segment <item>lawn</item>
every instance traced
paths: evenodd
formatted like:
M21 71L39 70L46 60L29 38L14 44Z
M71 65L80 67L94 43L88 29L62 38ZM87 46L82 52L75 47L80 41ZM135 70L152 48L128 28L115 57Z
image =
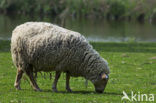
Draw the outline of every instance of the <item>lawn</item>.
M42 90L42 92L35 92L31 87L25 74L21 82L21 86L22 90L18 91L13 87L16 74L16 69L12 62L10 51L10 41L0 41L0 103L57 103L111 103L130 102L128 101L121 101L122 96L123 96L122 92L125 91L130 98L132 91L137 94L156 94L156 43L112 43L92 42L93 47L100 53L100 55L108 61L111 70L110 77L108 84L103 94L98 94L94 92L94 88L91 82L88 83L88 87L85 86L85 79L80 77L78 78L71 78L70 83L73 93L66 92L65 87L65 74L62 74L60 79L58 83L58 90L61 92L56 93L52 92L51 87L54 78L53 77L51 81L49 78L49 74L45 74L43 73L38 75L37 82L39 86ZM54 76L54 72L52 76Z

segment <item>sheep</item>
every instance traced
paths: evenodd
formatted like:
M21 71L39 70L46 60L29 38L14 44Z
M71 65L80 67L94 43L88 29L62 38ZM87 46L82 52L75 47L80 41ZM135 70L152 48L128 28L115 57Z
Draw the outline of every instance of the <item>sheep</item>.
M80 34L80 33L69 30L50 23L44 22L27 22L25 23L20 25L15 28L12 33L11 42L11 51L13 63L14 63L17 69L17 73L14 85L17 90L21 89L20 86L20 81L22 77L23 73L26 73L30 80L32 86L34 90L39 91L40 91L40 89L36 82L34 78L33 73L42 72L40 71L47 72L56 71L55 79L53 84L52 87L53 91L57 91L57 83L60 76L61 72L65 72L66 74L66 87L67 91L71 92L71 90L69 84L70 76L75 77L81 76L89 80L94 84L95 90L96 92L101 93L103 92L105 88L109 78L110 69L109 68L107 61L100 56L93 48L85 38L85 37Z

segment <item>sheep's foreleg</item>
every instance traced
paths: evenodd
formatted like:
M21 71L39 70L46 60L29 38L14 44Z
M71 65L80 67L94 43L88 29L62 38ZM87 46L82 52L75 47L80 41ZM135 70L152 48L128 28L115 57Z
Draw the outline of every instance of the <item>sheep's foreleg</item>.
M35 91L41 91L41 90L38 86L35 80L33 75L33 71L26 71L26 73L28 76L30 80L32 86Z
M72 89L71 91L69 83L70 79L70 74L68 73L66 73L66 89L68 92L72 92Z
M61 72L56 71L55 78L54 83L53 81L52 89L54 92L58 92L57 87L57 83L60 76Z
M18 90L22 89L20 87L20 81L22 77L23 73L23 72L21 69L17 69L17 73L14 85L17 90Z

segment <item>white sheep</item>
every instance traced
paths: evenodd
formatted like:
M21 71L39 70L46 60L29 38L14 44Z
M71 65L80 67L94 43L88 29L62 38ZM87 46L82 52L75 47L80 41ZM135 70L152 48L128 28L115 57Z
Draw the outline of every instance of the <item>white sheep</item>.
M71 76L75 76L73 77L81 76L89 80L94 84L96 92L103 92L107 83L108 79L109 69L107 61L102 58L92 47L80 33L68 30L58 26L49 23L41 22L28 22L16 27L13 32L11 40L11 50L12 58L14 63L17 68L17 73L15 82L14 87L15 85L16 89L20 89L20 79L22 78L22 74L25 72L28 76L31 82L32 86L36 91L40 91L40 89L37 84L34 78L33 73L35 73L43 71L45 72L56 71L56 75L52 88L54 91L58 91L56 86L61 72L66 72L66 87L67 91L71 91L69 84L70 75Z

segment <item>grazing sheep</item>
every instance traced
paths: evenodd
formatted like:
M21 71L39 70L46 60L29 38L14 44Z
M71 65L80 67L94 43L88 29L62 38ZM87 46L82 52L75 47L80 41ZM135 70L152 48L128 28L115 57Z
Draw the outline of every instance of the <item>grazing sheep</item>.
M16 27L13 32L11 40L11 48L12 58L14 63L17 68L17 73L16 77L15 84L16 89L20 89L20 79L22 78L22 74L25 72L28 76L31 82L32 86L36 91L40 91L40 89L37 84L34 78L33 73L36 73L41 71L48 72L52 71L56 71L56 74L54 82L52 88L55 91L57 91L56 85L62 71L66 73L66 87L67 91L71 91L69 84L70 75L71 76L75 76L73 77L81 76L89 80L94 84L96 92L103 92L107 83L108 79L109 70L108 63L102 58L100 56L92 47L86 40L82 35L77 32L71 31L55 25L49 23L41 22L28 22L26 23Z

